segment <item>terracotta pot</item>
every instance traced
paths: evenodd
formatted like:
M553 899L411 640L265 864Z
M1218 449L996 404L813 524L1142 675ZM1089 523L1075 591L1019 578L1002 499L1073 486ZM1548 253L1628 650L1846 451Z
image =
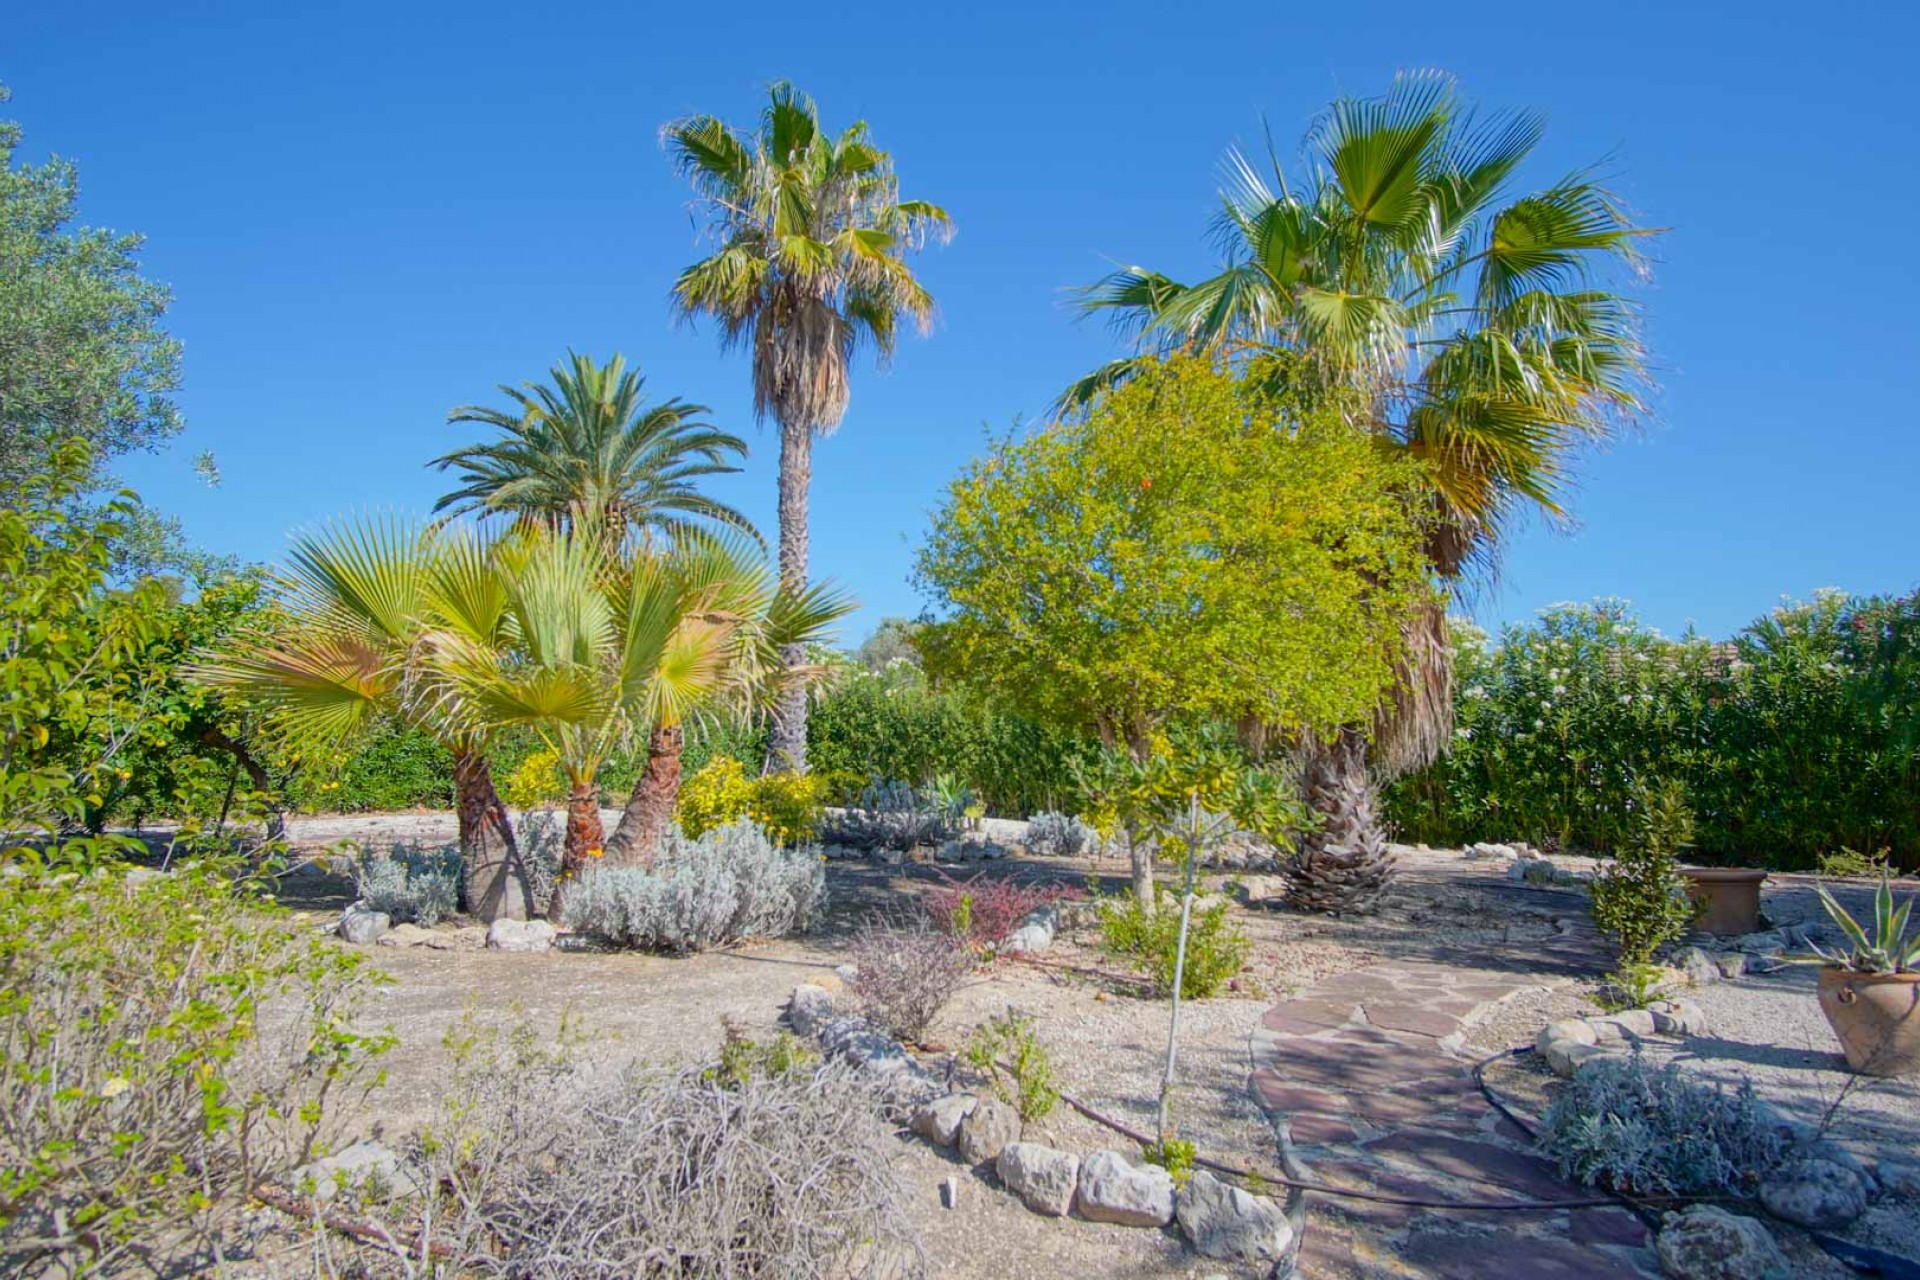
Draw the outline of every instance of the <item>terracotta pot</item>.
M1822 1009L1840 1041L1849 1064L1858 1074L1892 1076L1920 1072L1920 973L1866 974L1828 966L1818 972L1818 999Z
M1760 889L1768 874L1765 870L1745 868L1681 868L1680 873L1688 882L1687 889L1690 897L1705 905L1696 927L1714 936L1738 936L1756 932L1759 927Z

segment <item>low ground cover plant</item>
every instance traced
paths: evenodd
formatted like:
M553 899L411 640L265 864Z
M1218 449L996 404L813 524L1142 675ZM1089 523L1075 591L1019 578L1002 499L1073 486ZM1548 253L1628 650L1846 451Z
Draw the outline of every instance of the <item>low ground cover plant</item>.
M814 849L782 847L751 821L743 820L709 830L696 839L669 831L654 868L592 866L561 893L563 921L575 931L617 945L687 954L750 936L777 937L804 930L826 903L823 861Z
M896 922L869 918L854 936L849 955L856 972L850 987L860 1014L901 1040L920 1042L936 1018L974 967L973 956L955 935L933 927L924 918L910 916Z
M379 980L363 955L329 945L219 868L204 866L163 875L103 871L81 876L20 872L0 877L0 1153L0 1271L12 1275L116 1273L138 1257L161 1273L188 1265L228 1231L250 1188L303 1162L333 1142L340 1104L377 1081L374 1069L390 1038L358 1029L365 1000Z
M964 940L979 950L997 946L1034 911L1084 896L1072 886L1023 884L1008 878L982 872L959 882L942 874L941 883L922 892L920 902L931 922L946 935Z
M1584 1065L1558 1093L1544 1115L1540 1141L1544 1151L1558 1161L1563 1175L1629 1194L1703 1195L1726 1191L1750 1191L1759 1176L1780 1162L1788 1144L1778 1124L1766 1115L1747 1080L1734 1092L1688 1078L1675 1063L1655 1070L1636 1052L1632 1056L1604 1058Z

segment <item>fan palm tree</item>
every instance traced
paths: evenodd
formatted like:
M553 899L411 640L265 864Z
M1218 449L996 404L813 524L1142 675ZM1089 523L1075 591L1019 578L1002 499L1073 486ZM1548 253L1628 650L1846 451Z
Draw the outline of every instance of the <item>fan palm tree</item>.
M1543 120L1530 112L1477 117L1459 103L1451 77L1417 72L1400 76L1382 98L1337 100L1307 133L1304 173L1291 180L1274 158L1271 181L1241 152L1231 151L1214 235L1225 258L1218 273L1190 285L1136 266L1115 272L1083 292L1086 310L1113 315L1149 353L1190 347L1249 358L1284 350L1296 358L1271 363L1348 405L1355 425L1424 462L1431 562L1442 580L1457 584L1492 571L1504 533L1530 512L1561 520L1571 462L1583 445L1608 439L1642 412L1647 368L1632 304L1616 287L1618 274L1638 268L1638 228L1604 186L1583 172L1517 195L1512 179L1542 137ZM1407 655L1396 695L1374 726L1353 726L1330 742L1306 743L1304 777L1309 800L1323 820L1296 858L1294 902L1320 910L1358 909L1379 892L1392 867L1373 808L1373 772L1418 767L1442 748L1450 725L1451 678L1443 605L1409 622ZM1113 362L1068 390L1062 407L1080 404L1129 373L1139 356Z
M506 514L517 520L564 524L589 520L619 538L633 531L671 535L703 524L754 532L743 514L699 491L696 481L740 470L727 459L745 457L746 442L703 421L707 408L675 399L652 405L644 400L644 378L618 355L602 366L590 357L570 352L568 364L552 367L549 385L501 386L512 408L457 407L448 420L496 428L500 436L444 454L428 465L456 472L461 484L436 502L435 511L449 516Z
M744 705L762 679L771 645L781 641L812 641L852 606L830 588L814 588L795 601L776 589L762 554L744 537L694 532L617 557L599 531L585 526L563 531L535 528L523 539L516 555L496 558L492 588L504 602L499 639L484 639L462 626L424 635L416 658L419 697L478 734L527 725L555 752L570 789L561 887L597 861L649 863L677 795L682 724L731 700ZM616 840L607 840L600 816L597 777L612 751L644 734L649 742L649 761L628 803Z
M692 116L666 125L662 141L691 188L716 251L682 271L672 290L674 305L687 318L706 314L717 319L724 343L751 349L756 415L773 418L780 428L778 573L788 592L804 592L808 576L808 499L813 439L837 428L848 404L848 365L860 345L869 343L883 360L891 354L903 318L927 331L934 302L905 262L932 235L951 235L947 212L930 203L901 199L891 156L874 146L864 121L834 135L823 129L814 102L784 82L773 85L756 131L745 136L714 116ZM790 681L773 711L768 768L805 770L806 696L798 681ZM797 669L804 661L804 651L790 647L785 659Z
M298 538L278 579L278 622L271 631L241 639L223 651L206 655L189 669L194 678L235 692L305 740L338 744L352 741L376 716L391 715L425 731L451 749L466 910L485 920L531 917L536 907L507 813L495 789L487 753L489 733L450 704L414 696L410 673L420 640L428 631L463 634L476 644L501 644L506 618L494 564L499 548L472 535L377 516L344 521Z

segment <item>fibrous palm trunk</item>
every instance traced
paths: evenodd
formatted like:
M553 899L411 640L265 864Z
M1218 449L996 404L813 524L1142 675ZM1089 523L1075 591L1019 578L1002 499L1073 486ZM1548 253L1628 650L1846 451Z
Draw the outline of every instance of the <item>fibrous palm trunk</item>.
M1356 729L1346 729L1331 743L1314 742L1308 746L1302 768L1307 802L1321 822L1317 829L1304 836L1286 871L1291 883L1287 903L1302 909L1338 913L1360 912L1372 908L1389 879L1395 863L1374 810L1374 782L1368 766L1366 736Z
M812 425L782 421L778 489L778 567L782 587L793 593L805 591L809 554L808 510L811 468ZM790 675L773 706L765 768L767 773L806 772L807 692L803 682L790 676L806 664L804 646L792 646L782 650L782 661Z
M480 752L455 750L453 764L455 795L462 863L463 892L467 912L488 923L501 918L524 920L538 913L530 885L505 806L494 788L489 759Z
M648 738L646 764L626 803L620 822L604 847L607 862L652 868L658 855L659 845L673 817L681 782L684 727L677 723L654 726Z
M597 790L592 782L575 782L572 787L567 802L567 817L560 873L555 886L550 913L556 919L561 917L564 897L570 883L578 879L587 868L603 856L605 841Z

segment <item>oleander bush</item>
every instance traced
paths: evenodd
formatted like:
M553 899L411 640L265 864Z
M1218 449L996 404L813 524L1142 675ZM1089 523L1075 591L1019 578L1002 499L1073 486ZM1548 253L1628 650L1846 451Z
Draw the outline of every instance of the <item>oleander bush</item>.
M391 1039L360 1031L366 998L380 979L363 954L330 945L218 866L198 865L171 873L43 874L16 867L0 878L0 1151L0 1271L10 1275L185 1274L232 1228L250 1190L262 1180L278 1178L337 1139L335 1120L343 1104L378 1080L372 1069Z
M1838 849L1884 850L1896 866L1920 869L1920 596L1856 597L1824 591L1809 601L1785 604L1718 645L1691 633L1675 640L1647 627L1619 600L1553 607L1530 625L1506 628L1496 644L1466 625L1456 627L1456 726L1450 755L1386 789L1386 808L1406 839L1443 843L1523 839L1548 847L1611 853L1636 838L1635 794L1658 780L1683 784L1695 813L1697 853L1706 860L1806 870Z
M1781 1161L1787 1149L1787 1135L1757 1100L1749 1080L1733 1091L1689 1077L1674 1063L1654 1069L1638 1054L1606 1057L1583 1065L1553 1099L1544 1117L1540 1139L1543 1150L1558 1161L1563 1174L1585 1184L1637 1195L1704 1195L1722 1192L1750 1192L1758 1178Z
M430 927L461 908L461 854L457 845L430 847L401 842L384 851L360 854L352 860L357 897L369 910L387 913L395 923L408 922Z
M675 830L667 832L654 868L603 866L590 869L563 892L563 920L571 929L613 944L685 954L749 937L778 937L805 930L826 903L823 861L815 849L782 847L751 821L741 820L690 838Z

